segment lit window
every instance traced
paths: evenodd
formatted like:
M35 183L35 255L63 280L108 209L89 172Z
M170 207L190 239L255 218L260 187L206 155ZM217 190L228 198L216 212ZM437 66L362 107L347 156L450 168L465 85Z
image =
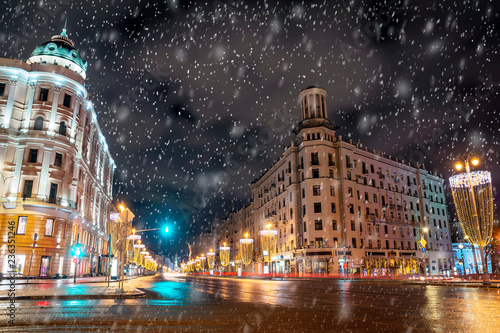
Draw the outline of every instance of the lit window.
M45 236L53 236L53 233L54 219L50 218L47 218L46 222L45 231Z
M17 232L15 232L19 235L25 235L27 223L27 216L20 216L18 219Z

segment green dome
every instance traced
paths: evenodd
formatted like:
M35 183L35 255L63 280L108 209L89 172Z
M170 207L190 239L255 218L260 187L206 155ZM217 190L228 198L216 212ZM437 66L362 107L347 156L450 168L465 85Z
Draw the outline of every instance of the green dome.
M36 48L31 54L29 60L30 63L52 63L69 68L81 75L85 78L85 73L87 69L87 62L82 59L78 51L74 47L74 42L66 35L66 29L64 29L60 35L56 35L52 37L51 41L46 42ZM58 63L56 58L66 59ZM74 65L78 66L77 69Z

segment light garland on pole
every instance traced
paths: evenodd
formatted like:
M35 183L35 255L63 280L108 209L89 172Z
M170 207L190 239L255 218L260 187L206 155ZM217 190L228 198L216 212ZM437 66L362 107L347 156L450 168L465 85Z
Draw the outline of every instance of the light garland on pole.
M455 205L459 221L466 238L473 245L479 246L483 268L483 284L491 284L489 277L487 262L484 253L484 247L488 245L492 239L493 223L493 200L491 178L490 172L486 171L479 171L471 172L469 162L471 155L470 153L465 159L465 173L460 174L453 176L449 179ZM478 165L480 161L476 158L472 158L471 162L474 166ZM457 163L455 167L460 171L463 167L462 163Z

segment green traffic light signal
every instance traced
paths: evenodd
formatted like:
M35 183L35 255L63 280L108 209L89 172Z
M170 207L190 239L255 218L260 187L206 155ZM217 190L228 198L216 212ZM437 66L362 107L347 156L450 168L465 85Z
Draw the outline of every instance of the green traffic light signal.
M166 233L170 232L169 231L168 225L167 228L166 226L164 232L165 230L165 234Z

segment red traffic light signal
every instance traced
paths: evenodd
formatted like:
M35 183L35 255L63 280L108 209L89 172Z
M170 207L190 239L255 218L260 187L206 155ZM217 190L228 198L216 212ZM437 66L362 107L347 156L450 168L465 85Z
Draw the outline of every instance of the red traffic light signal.
M73 263L77 264L77 258L73 258Z

